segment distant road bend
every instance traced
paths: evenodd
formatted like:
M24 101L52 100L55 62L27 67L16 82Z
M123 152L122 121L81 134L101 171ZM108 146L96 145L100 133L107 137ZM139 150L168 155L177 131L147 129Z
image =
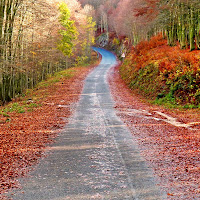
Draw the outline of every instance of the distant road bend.
M116 115L113 107L114 103L111 97L107 80L107 73L110 67L113 67L117 62L115 56L111 53L105 50L98 48L93 49L102 55L102 60L98 67L93 70L86 78L83 91L75 112L69 121L64 130L58 137L56 143L52 145L49 155L41 161L32 173L30 178L24 178L20 180L23 188L16 191L12 198L16 200L88 200L92 199L97 200L159 200L166 199L165 194L161 192L160 188L158 187L152 171L147 165L140 153L132 135L123 123Z

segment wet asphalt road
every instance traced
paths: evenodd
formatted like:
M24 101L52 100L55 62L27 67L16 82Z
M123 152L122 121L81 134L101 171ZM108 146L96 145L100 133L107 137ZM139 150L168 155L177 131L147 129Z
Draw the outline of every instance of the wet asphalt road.
M32 173L30 178L23 178L21 181L23 189L16 190L12 198L16 200L87 200L93 199L98 200L155 200L166 199L166 197L156 185L156 181L153 176L152 170L147 166L144 160L141 156L133 137L125 126L116 115L113 106L113 101L111 97L108 84L106 79L109 68L116 64L115 56L109 52L102 49L94 49L100 52L103 58L101 63L96 69L91 72L85 81L85 83L81 98L77 106L76 111L65 128L51 148L49 155L41 161Z

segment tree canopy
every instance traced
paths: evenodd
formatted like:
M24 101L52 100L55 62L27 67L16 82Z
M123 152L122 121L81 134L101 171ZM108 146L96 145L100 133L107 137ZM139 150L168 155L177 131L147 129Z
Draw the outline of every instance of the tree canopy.
M32 88L40 81L46 79L47 76L70 65L78 65L81 61L89 59L88 46L93 44L94 40L95 25L93 22L93 8L92 6L81 7L81 3L76 0L32 0L28 1L20 0L9 0L11 1L2 0L0 3L0 104L6 101L9 101L17 95L23 93L27 88ZM86 47L82 47L84 43Z
M83 5L90 4L94 6L96 10L96 16L98 27L102 31L114 31L118 35L125 35L131 40L133 44L137 44L139 41L146 40L160 32L166 35L168 40L168 44L172 46L176 44L177 40L180 44L181 48L189 47L191 51L196 48L200 48L200 5L198 0L130 0L100 0L96 1L84 0L79 0Z

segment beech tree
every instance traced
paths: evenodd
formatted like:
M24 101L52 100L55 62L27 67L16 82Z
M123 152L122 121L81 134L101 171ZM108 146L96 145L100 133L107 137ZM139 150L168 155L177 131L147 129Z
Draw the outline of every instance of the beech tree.
M195 43L199 49L200 34L199 36L200 26L200 6L198 1L194 0L187 1L183 0L179 0L173 1L172 0L169 2L163 2L165 9L161 12L162 16L168 17L169 22L167 23L168 22L163 23L163 21L161 21L166 31L169 45L175 45L177 39L180 43L181 48L185 48L190 45L190 50L194 50L195 48Z
M118 36L122 35L128 37L133 44L136 44L140 41L149 39L153 36L160 32L162 32L164 36L167 36L168 44L172 46L177 44L178 40L181 48L185 48L189 47L191 51L196 48L200 49L200 7L199 0L101 0L95 1L83 0L79 0L83 4L90 3L95 7L96 11L96 17L98 29L102 32L115 31Z
M60 20L59 18L61 25L65 28L61 30L60 29L60 33L62 37L62 38L58 45L58 49L60 49L64 54L65 55L69 57L72 56L74 44L74 41L77 37L77 31L73 20L70 20L70 12L67 6L67 4L63 3L61 3L59 7L60 13L61 11Z
M8 1L4 0L0 2L0 97L3 101L8 100L10 100L13 95L14 91L10 90L10 86L13 82L13 81L8 74L9 73L12 77L14 73L13 62L13 43L12 45L13 34L14 30L13 30L15 19L17 15L18 8L19 8L23 1L21 0L12 0ZM10 64L8 67L8 63Z

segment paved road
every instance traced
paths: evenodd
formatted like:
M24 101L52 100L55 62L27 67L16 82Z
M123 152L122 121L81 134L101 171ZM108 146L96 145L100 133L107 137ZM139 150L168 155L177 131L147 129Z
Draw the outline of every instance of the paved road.
M115 56L106 50L95 48L95 50L100 52L103 56L101 64L93 71L89 75L86 80L82 94L75 113L63 132L59 136L56 143L51 148L51 153L47 158L43 159L32 174L32 178L25 178L21 180L24 189L16 192L13 198L17 200L86 200L94 199L97 200L155 200L165 199L165 195L160 190L157 186L151 170L146 164L144 160L141 156L133 137L125 126L116 115L113 107L113 103L106 78L109 68L116 64Z

